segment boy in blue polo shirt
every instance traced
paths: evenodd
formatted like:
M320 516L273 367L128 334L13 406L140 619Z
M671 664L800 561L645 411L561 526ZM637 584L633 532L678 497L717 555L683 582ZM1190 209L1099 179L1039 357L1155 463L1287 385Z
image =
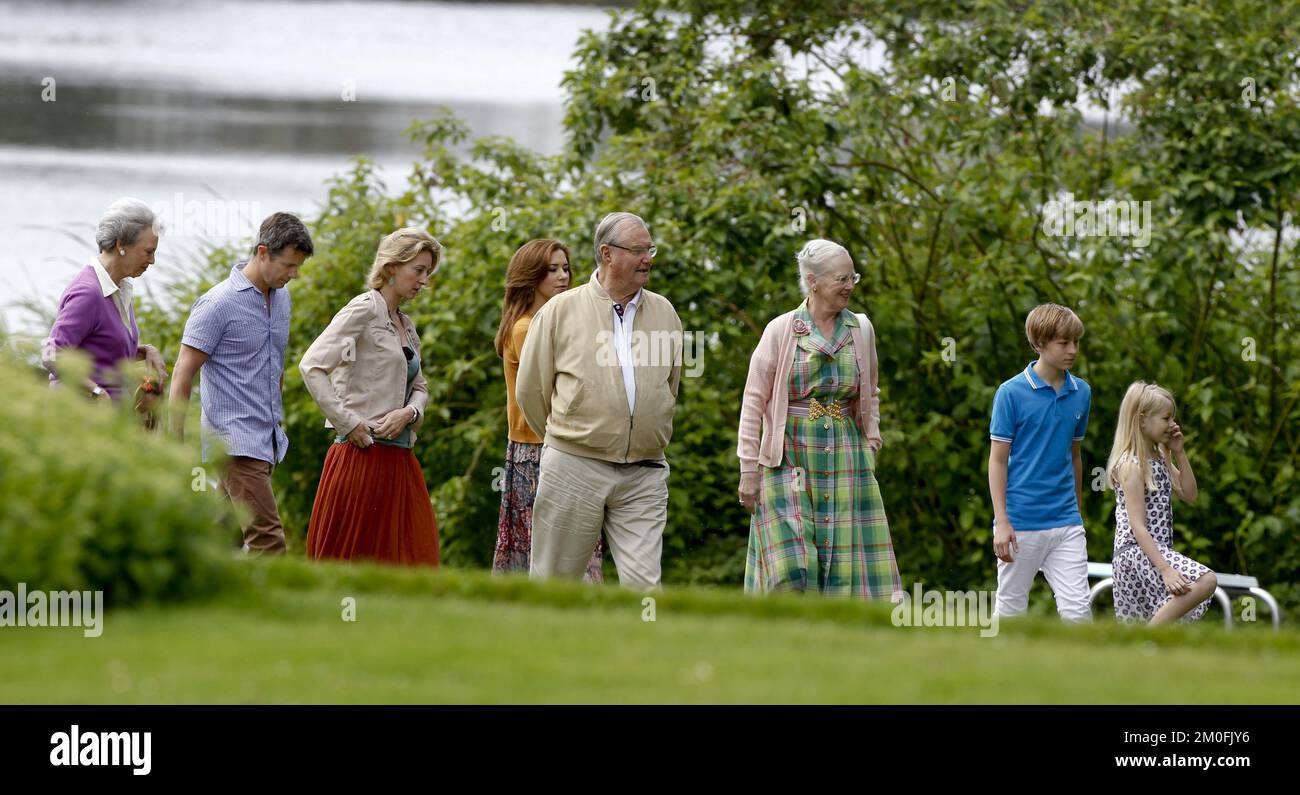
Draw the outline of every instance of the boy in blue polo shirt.
M1053 591L1059 616L1068 621L1089 621L1086 538L1079 509L1082 495L1081 444L1088 424L1090 385L1068 372L1077 355L1084 326L1071 309L1054 304L1043 304L1031 311L1026 321L1026 335L1039 358L997 388L990 427L992 447L989 463L989 482L994 511L994 548L998 559L997 616L1014 616L1026 611L1029 591L1037 572L1042 571Z

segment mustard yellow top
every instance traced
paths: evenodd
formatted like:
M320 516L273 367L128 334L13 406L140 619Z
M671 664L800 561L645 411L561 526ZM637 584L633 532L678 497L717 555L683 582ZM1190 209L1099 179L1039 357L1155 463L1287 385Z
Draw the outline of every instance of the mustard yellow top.
M507 413L509 428L508 437L510 441L524 443L541 444L542 440L528 425L521 410L516 402L515 395L516 378L519 366L519 356L522 351L532 317L531 313L522 316L516 321L509 336L503 346L504 370L507 394Z

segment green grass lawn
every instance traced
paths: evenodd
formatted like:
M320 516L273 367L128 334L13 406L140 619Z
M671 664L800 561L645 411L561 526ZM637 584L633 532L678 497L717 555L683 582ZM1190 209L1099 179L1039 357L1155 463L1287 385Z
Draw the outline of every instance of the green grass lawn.
M655 622L643 621L641 596L606 587L491 577L474 571L406 572L371 566L311 565L298 560L249 563L250 587L202 604L109 610L101 638L85 638L79 629L0 628L0 702L7 703L516 703L769 703L1297 703L1300 695L1300 633L1275 634L1256 626L1227 632L1212 623L1153 631L1100 621L1092 626L1065 626L1051 618L1002 623L997 637L981 639L976 628L900 628L892 625L889 608L795 596L759 600L733 592L675 588L656 596ZM356 621L342 620L345 597L356 599Z

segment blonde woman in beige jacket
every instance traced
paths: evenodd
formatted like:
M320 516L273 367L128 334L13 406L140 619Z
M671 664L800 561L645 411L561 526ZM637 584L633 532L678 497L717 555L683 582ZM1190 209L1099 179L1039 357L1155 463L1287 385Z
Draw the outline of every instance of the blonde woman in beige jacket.
M305 384L335 433L335 440L326 457L308 529L308 558L366 559L399 564L437 566L439 561L437 526L424 477L412 449L428 398L427 384L421 372L420 338L411 319L398 308L402 302L418 295L439 267L441 245L423 229L402 228L382 239L367 282L370 289L344 306L304 354L299 366Z
M782 590L815 591L834 596L895 599L902 591L883 503L875 474L875 455L880 450L878 369L874 330L866 314L852 314L847 307L859 275L847 250L830 240L811 240L797 255L801 289L807 298L799 307L770 321L752 357L741 409L737 452L741 470L738 500L752 513L744 589L755 594Z

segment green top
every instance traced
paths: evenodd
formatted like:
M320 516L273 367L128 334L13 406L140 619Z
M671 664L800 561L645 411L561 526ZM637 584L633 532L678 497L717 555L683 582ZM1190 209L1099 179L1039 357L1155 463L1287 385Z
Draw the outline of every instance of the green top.
M389 439L374 437L374 443L406 448L413 448L412 432L409 423L396 437ZM418 356L412 356L408 361L408 367L406 388L408 392L416 376L420 371L420 361ZM335 443L346 443L348 439L344 436L336 435Z

